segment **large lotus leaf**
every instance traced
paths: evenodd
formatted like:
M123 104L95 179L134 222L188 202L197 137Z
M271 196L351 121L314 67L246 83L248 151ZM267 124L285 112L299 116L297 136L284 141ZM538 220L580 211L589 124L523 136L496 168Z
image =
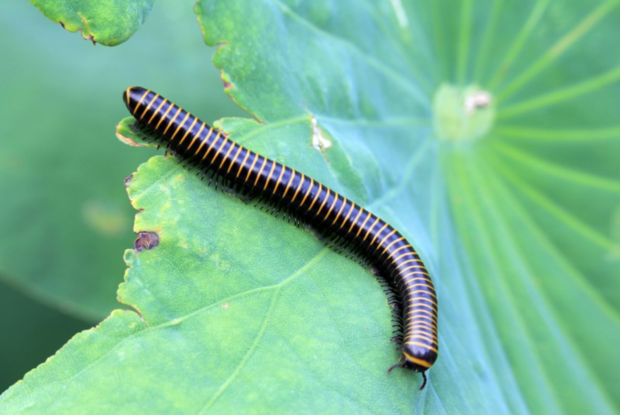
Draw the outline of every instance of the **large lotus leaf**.
M132 36L142 25L151 11L155 0L99 0L95 1L77 0L31 0L32 4L36 6L43 14L56 23L60 23L63 27L71 32L81 31L83 38L109 46L117 45L124 42Z
M157 4L148 23L131 41L118 48L100 48L84 42L70 42L66 33L54 26L27 2L0 2L0 37L9 40L0 42L1 72L4 78L0 103L0 196L0 281L17 287L39 301L92 322L100 321L118 306L115 295L125 267L119 254L136 239L130 228L135 211L128 205L122 182L145 157L112 139L116 122L126 112L118 100L126 86L141 82L163 91L177 91L183 101L214 116L241 113L222 91L217 71L209 61L208 51L200 38L192 10L174 0L163 0ZM203 86L210 96L208 103L195 93L195 85L179 85L178 78L202 80L206 74L210 76ZM166 55L170 60L161 60L160 54ZM145 67L158 68L152 71L145 71Z
M95 330L80 334L47 363L0 397L0 408L36 413L108 412L289 413L479 413L610 414L619 410L619 374L615 350L620 336L618 313L618 179L620 50L613 47L620 16L620 2L517 1L356 2L356 10L340 1L259 1L255 2L204 0L196 6L207 43L221 45L214 62L223 70L228 92L260 121L228 120L221 125L236 141L307 173L371 209L401 230L420 251L435 279L440 303L440 356L425 392L415 391L420 376L403 372L384 374L398 354L389 344L389 309L370 273L323 247L316 237L246 205L233 196L205 190L198 179L170 158L155 157L140 168L129 184L129 194L139 212L134 230L143 232L139 248L126 253L129 269L119 297L141 312L116 312Z

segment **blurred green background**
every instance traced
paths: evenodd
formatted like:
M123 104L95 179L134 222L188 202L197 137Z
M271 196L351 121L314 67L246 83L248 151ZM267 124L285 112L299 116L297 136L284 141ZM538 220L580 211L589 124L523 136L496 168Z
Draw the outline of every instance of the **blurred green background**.
M211 62L212 50L205 46L192 8L193 1L159 0L143 27L128 42L113 48L93 44L51 22L29 2L13 0L0 3L0 65L2 99L0 103L0 178L0 392L4 390L54 353L77 332L91 327L120 305L115 300L117 287L126 268L122 258L124 250L132 247L135 236L132 230L134 211L131 207L122 181L152 154L152 150L137 151L117 141L114 130L117 122L127 114L120 95L127 86L139 84L156 90L183 104L205 120L212 121L221 117L241 115L242 111L224 94L219 74Z

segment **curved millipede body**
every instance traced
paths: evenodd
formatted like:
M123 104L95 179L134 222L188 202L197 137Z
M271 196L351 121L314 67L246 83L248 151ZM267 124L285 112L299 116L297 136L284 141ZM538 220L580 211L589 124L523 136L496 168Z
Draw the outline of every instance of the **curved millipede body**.
M319 231L339 238L359 253L379 270L381 279L392 292L390 300L395 307L396 319L400 329L394 339L400 343L401 358L399 363L389 368L400 367L424 373L436 360L438 353L437 326L437 300L435 291L427 270L414 249L397 230L381 219L356 204L302 173L259 155L229 140L227 136L207 125L181 108L157 94L139 87L131 87L124 92L123 98L129 110L137 120L137 126L166 144L167 148L205 172L210 171L235 187L267 199L275 206L284 206L288 212ZM425 386L426 376L420 390Z

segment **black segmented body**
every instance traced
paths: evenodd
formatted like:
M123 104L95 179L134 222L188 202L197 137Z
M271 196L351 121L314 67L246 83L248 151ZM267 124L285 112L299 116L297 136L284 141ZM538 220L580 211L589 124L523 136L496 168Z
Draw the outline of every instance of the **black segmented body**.
M400 311L401 335L396 337L401 343L401 362L392 367L403 367L424 373L435 362L438 353L437 332L437 298L432 282L421 260L412 247L398 231L382 220L346 198L299 172L261 156L231 141L223 134L159 95L139 87L133 87L126 90L123 97L128 108L140 125L163 140L178 154L197 163L204 169L210 170L238 186L248 188L272 201L283 205L317 229L340 237L352 244L379 269L383 277L395 292Z

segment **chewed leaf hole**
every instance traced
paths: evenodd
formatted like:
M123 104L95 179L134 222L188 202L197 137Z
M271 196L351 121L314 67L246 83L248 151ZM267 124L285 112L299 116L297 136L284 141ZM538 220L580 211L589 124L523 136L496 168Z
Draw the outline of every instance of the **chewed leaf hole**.
M153 232L138 232L139 237L135 240L134 245L135 250L139 252L141 251L148 250L155 248L159 243L159 237L157 233Z

